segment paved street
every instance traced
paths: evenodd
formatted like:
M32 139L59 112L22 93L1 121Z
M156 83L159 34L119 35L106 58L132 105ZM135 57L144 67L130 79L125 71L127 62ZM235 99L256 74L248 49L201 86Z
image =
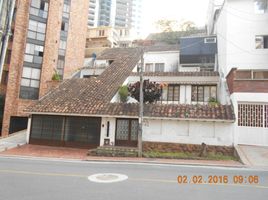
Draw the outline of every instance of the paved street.
M256 171L251 169L237 168L216 168L196 166L156 165L142 164L110 163L103 163L79 161L59 161L35 159L22 159L16 158L0 157L0 200L30 200L28 199L40 200L54 199L75 200L93 199L95 200L136 199L164 199L162 200L177 199L187 200L191 199L206 200L211 199L224 200L228 199L237 200L241 199L246 200L255 199L261 200L267 199L268 193L268 171ZM88 176L97 173L109 173L118 173L129 176L127 180L121 182L111 183L97 183L88 181ZM203 184L177 184L177 178L180 175L186 175L189 181L194 175L203 177ZM218 178L218 184L207 184L209 175L220 177L221 176L228 176L228 184L220 183L220 178ZM235 184L233 181L233 176L240 176L245 179L243 184ZM252 181L251 176L259 176L259 184L250 184L246 181Z

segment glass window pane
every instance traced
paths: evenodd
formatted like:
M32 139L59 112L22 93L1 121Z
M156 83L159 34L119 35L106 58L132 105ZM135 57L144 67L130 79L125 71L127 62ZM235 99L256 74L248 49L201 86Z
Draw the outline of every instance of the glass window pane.
M39 81L33 80L31 80L30 87L37 88L39 88Z
M235 78L238 79L251 79L251 71L236 71L236 73Z
M23 67L23 70L22 77L27 78L31 78L31 68L27 67Z
M192 86L192 99L191 97L192 101L197 101L197 86Z
M29 87L30 85L30 79L26 79L22 78L21 81L21 85L24 86Z
M204 100L204 87L202 86L198 86L198 91L197 89L198 95L198 100L199 102L203 102Z
M28 36L27 34L28 38L35 39L36 39L36 32L28 31Z
M216 86L212 86L211 89L211 97L217 99L217 87Z
M268 79L268 71L257 71L253 72L253 78L256 79Z
M173 94L174 96L173 92L173 88L174 90L173 86L168 86L168 101L173 101Z
M29 30L36 31L37 29L37 22L36 21L30 20L29 23Z
M29 63L33 62L33 56L31 55L27 55L27 53L24 57L24 61L27 62L31 62Z
M175 86L174 89L174 101L179 101L180 99L179 100L180 96L180 86Z
M129 130L129 121L127 120L117 120L117 126L116 139L119 140L128 140Z
M40 77L40 71L42 70L38 69L32 68L32 74L31 78L34 79L38 79L39 81Z
M138 140L138 120L131 120L131 140L134 141Z
M41 0L32 0L31 2L31 6L39 9L40 8Z
M210 97L210 86L205 86L204 91L204 101L207 102L209 101Z
M45 39L45 35L43 34L37 33L37 35L36 39L42 41L46 40Z

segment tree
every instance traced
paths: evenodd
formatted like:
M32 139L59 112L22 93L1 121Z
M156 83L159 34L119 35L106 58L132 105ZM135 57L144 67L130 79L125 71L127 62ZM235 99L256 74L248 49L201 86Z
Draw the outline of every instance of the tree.
M197 29L195 23L191 21L185 21L181 23L180 26L180 30L183 31L189 31L196 30Z
M172 32L176 30L178 22L174 20L170 20L162 19L155 22L157 28L161 30L161 32Z
M144 94L144 103L153 103L159 100L160 100L162 93L162 89L161 85L154 82L150 82L149 80L144 80L143 90ZM140 82L136 82L136 83L128 85L128 90L131 96L132 97L139 101L140 89Z

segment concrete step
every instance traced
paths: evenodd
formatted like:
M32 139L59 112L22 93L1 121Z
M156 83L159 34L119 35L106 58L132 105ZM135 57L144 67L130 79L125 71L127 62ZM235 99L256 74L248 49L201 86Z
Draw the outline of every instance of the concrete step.
M128 147L124 147L106 146L101 146L103 147L98 147L98 148L93 150L89 150L88 155L95 156L100 156L117 157L137 157L138 155L138 149L136 148Z

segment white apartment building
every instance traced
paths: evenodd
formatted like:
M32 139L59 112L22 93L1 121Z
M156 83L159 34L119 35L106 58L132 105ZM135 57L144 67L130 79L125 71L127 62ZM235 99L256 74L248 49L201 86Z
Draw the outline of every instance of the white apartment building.
M268 146L268 4L267 0L225 0L220 6L214 0L210 1L209 11L208 30L210 34L216 34L218 43L218 61L219 69L223 82L227 83L236 116L235 129L235 135L234 140L235 144L262 145Z
M141 26L141 20L142 0L90 0L89 7L88 22L88 26L93 27L104 26L108 26L113 27L117 29L121 38L120 37L120 41L125 42L124 44L128 44L128 40L129 41L140 36Z

